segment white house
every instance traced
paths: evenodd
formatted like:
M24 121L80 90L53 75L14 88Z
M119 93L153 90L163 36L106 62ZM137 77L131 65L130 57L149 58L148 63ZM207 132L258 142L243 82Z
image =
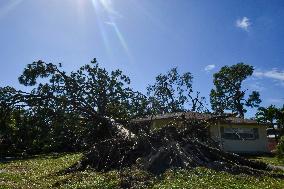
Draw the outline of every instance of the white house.
M269 152L268 145L266 128L268 126L258 123L254 120L232 117L226 118L221 121L211 121L215 117L210 114L205 114L193 112L186 112L184 113L173 113L151 116L144 118L133 120L135 122L151 121L151 128L157 128L162 127L172 122L179 124L182 119L193 119L209 121L210 125L209 130L211 138L217 142L223 150L238 153L264 153Z

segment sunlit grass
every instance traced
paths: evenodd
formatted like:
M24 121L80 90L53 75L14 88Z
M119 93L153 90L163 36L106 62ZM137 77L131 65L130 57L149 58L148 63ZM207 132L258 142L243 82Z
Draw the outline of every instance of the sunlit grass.
M57 172L64 169L80 159L82 155L78 153L78 154L43 155L23 160L16 160L5 163L0 163L0 188L73 188L119 188L131 184L132 187L141 188L226 188L284 188L284 180L269 178L271 177L254 177L246 175L233 175L223 172L218 172L204 168L198 168L190 170L168 171L162 176L155 177L145 172L135 169L129 169L122 172L114 171L103 173L98 173L90 170L82 172L78 172L69 174L57 174Z
M274 179L267 177L263 177L259 178L246 175L233 175L223 172L217 172L209 169L203 168L197 168L191 171L176 171L178 172L171 171L167 173L162 181L154 186L154 188L202 188L207 189L212 188L236 188L234 189L241 188L239 189L248 188L258 189L261 188L277 188L282 189L284 186L284 182L279 179Z
M69 166L79 160L82 154L69 154L67 155L45 155L34 157L30 159L22 160L15 160L8 163L1 163L0 166L1 171L0 176L0 186L5 186L9 188L46 188L51 187L53 183L68 176L59 176L55 175L55 173Z

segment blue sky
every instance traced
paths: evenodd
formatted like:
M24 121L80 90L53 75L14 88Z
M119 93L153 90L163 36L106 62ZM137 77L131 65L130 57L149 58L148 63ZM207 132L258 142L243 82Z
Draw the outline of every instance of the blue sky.
M209 93L212 87L212 74L217 71L223 66L242 62L255 66L255 75L245 82L245 87L251 90L259 90L263 101L262 105L266 106L272 103L281 106L284 102L284 37L284 0L260 0L254 1L248 0L229 1L225 0L114 0L0 0L0 86L10 85L19 88L17 78L27 64L39 59L49 62L57 63L61 62L66 69L71 71L88 62L95 57L105 67L110 70L118 68L122 70L131 77L133 88L144 92L147 84L154 82L154 78L157 74L165 72L176 65L182 73L188 71L194 74L194 88L202 93L209 102ZM255 110L250 110L247 116L253 116Z

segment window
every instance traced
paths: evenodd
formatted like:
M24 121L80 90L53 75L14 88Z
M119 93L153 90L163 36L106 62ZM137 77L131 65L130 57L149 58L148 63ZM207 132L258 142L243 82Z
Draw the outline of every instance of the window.
M221 135L223 139L236 140L255 140L259 138L258 129L259 128L227 128L221 127Z

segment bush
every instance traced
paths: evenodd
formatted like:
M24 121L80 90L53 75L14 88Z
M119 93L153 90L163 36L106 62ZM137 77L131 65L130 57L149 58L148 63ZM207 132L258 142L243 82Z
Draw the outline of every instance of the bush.
M282 136L279 141L278 145L277 146L277 157L280 159L284 159L284 136Z

